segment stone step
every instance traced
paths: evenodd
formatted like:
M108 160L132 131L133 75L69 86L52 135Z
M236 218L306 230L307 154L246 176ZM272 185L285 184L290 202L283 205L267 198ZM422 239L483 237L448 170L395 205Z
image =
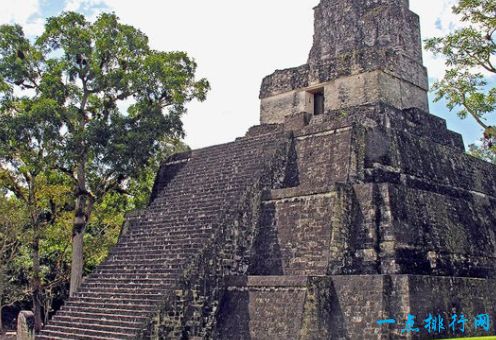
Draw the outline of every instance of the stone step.
M223 211L219 210L213 215L206 218L182 218L182 220L173 223L169 223L163 222L159 220L155 220L141 221L140 223L129 228L128 232L137 231L147 231L155 228L171 232L175 232L180 235L186 231L196 231L196 229L201 230L202 227L208 229L210 224L215 222L226 212L225 208Z
M187 251L200 249L203 245L199 240L195 241L190 239L184 242L180 242L168 244L156 245L144 245L140 247L133 245L119 245L113 248L110 253L111 255L118 254L124 254L143 253L147 252L151 253L160 252L164 252L181 251L179 250Z
M93 285L95 283L110 285L121 285L143 287L162 287L169 283L174 281L173 278L140 278L136 279L124 278L88 277L84 282L85 286L89 284Z
M196 226L207 225L211 222L215 221L227 211L219 206L211 210L209 214L203 213L191 213L187 212L179 213L173 213L182 215L175 218L157 216L152 218L148 218L132 226L129 230L146 230L154 227L158 227L174 231L181 232L185 230L192 230L191 226Z
M132 249L144 251L148 249L145 244L141 249L137 244L141 242L140 241L152 243L155 238L157 241L157 248L153 248L148 252L151 254L158 255L162 255L159 253L157 254L156 251L163 250L169 252L169 250L175 251L177 247L191 245L196 245L200 242L201 243L205 242L205 239L211 238L215 231L211 230L200 235L176 236L177 240L170 240L171 236L165 235L161 235L158 233L151 235L145 235L145 233L140 237L135 237L134 235L130 237L123 238L123 242L127 242L126 246L119 246L115 247L116 251L118 249L124 251ZM163 240L159 240L157 239L163 238ZM134 244L130 244L131 241ZM162 244L158 243L162 241ZM161 246L164 249L160 249Z
M188 197L187 193L193 194L196 198L207 197L224 193L234 192L245 186L253 176L253 171L245 171L241 173L235 174L228 178L220 178L218 171L214 170L213 171L200 174L190 175L184 175L184 180L180 180L176 176L175 183L171 181L169 184L176 184L159 197L164 200L166 197L180 199L192 199ZM173 193L180 193L177 196L171 195ZM191 185L192 181L196 183L193 187ZM195 176L199 179L195 181ZM220 195L218 197L224 197L226 196ZM222 186L218 185L222 182ZM221 191L223 187L225 191Z
M100 282L97 280L84 285L79 291L84 292L91 291L106 292L117 291L121 292L138 291L142 291L148 293L159 293L168 287L176 283L177 279L171 279L169 283L163 284L136 284L126 283Z
M137 246L124 246L126 247L117 246L112 249L110 256L116 255L122 252L122 253L129 252L133 250L135 251L136 255L146 255L152 256L156 258L160 257L163 258L167 256L171 258L178 258L177 253L181 250L180 246L195 245L203 242L210 237L214 233L210 233L209 235L198 236L194 239L189 239L185 240L177 241L177 244L172 243L175 241L165 240L163 245L155 246L156 248L149 249L145 246L141 248ZM133 238L133 242L139 243L139 238ZM156 234L153 238L161 238L160 234ZM144 239L150 240L152 238L148 237Z
M177 192L173 191L169 191L165 194L154 200L148 209L152 210L157 208L164 209L164 212L173 213L178 213L188 211L188 209L192 209L201 207L203 203L213 205L217 208L223 204L229 203L233 203L232 199L236 198L240 191L246 187L245 185L235 189L227 189L224 191L217 192L207 188L202 189L204 193L200 194L196 191L189 193L184 189L182 192L179 187Z
M212 186L221 183L227 185L236 185L247 182L251 177L249 176L258 170L260 163L252 160L250 165L245 167L245 165L251 161L246 159L242 165L241 162L224 168L220 167L212 167L209 169L203 169L193 166L185 167L165 184L167 184L166 188L177 192L177 185L182 187L186 190L181 192L194 192L194 189L203 187ZM194 187L184 185L187 183L195 183Z
M257 147L261 147L255 141L249 145L241 145L232 152L228 150L219 151L215 153L210 153L207 155L196 155L196 157L192 158L185 164L181 170L185 171L193 169L199 172L203 170L216 169L227 170L221 166L227 165L231 165L231 167L243 161L254 163L258 162L259 158L256 153Z
M123 242L133 242L137 243L143 241L151 241L153 238L160 242L165 246L170 245L180 245L195 244L198 242L203 242L207 238L211 237L215 230L211 225L206 225L206 229L194 228L198 230L188 232L188 230L171 231L170 229L162 227L156 227L140 230L130 230L122 239ZM142 250L147 250L144 246ZM134 249L140 249L138 246ZM118 250L121 247L117 246Z
M165 197L162 205L156 204L148 207L145 214L134 221L145 222L151 220L161 220L161 221L173 223L186 217L194 217L202 214L207 215L211 214L218 210L222 210L222 206L227 202L226 196L208 194L204 197L194 196L196 197L184 197L185 202L177 196ZM182 205L186 203L189 205Z
M172 238L188 237L191 239L194 237L207 237L211 235L212 229L209 225L205 225L205 229L199 230L190 229L188 233L188 229L182 230L174 231L164 227L158 228L157 227L145 229L136 229L130 230L126 233L125 238L127 240L145 238L150 238L153 236L158 237L162 237L164 242L172 240Z
M90 314L96 313L113 314L132 316L149 316L154 309L149 308L145 309L140 309L136 308L128 309L112 307L98 306L91 306L79 304L77 305L70 305L66 304L59 310L63 313L70 312L79 311L83 310Z
M123 242L128 241L135 242L145 240L152 240L153 238L166 244L178 244L180 243L187 244L189 240L194 241L210 236L211 232L218 223L219 218L215 217L214 219L203 221L193 221L187 222L174 226L163 224L159 222L151 222L146 225L130 228L123 238Z
M90 293L101 294L136 294L140 293L145 294L161 294L168 291L162 286L155 287L129 286L101 285L94 285L96 286L82 287L78 290L78 293L86 294ZM171 289L173 286L171 283Z
M71 323L75 325L78 324L96 324L104 326L115 327L123 327L128 328L139 329L145 322L146 318L143 318L138 321L131 322L125 321L120 318L113 315L108 319L102 319L94 317L79 317L64 315L53 317L52 322L60 325L63 324Z
M217 211L210 216L196 217L196 218L190 215L189 217L184 217L184 215L179 219L173 223L165 222L159 219L154 219L144 220L137 224L132 226L128 231L137 230L147 230L155 227L157 228L168 229L171 231L183 232L186 230L194 230L193 227L208 226L210 222L215 222L219 217L223 215L226 211L225 209L221 210L216 208ZM188 215L188 212L183 214Z
M139 269L132 270L114 269L104 268L100 268L91 274L91 278L101 277L114 278L122 278L139 279L143 278L147 279L149 278L154 279L154 278L158 279L166 277L172 274L177 274L179 270L171 268L166 268L156 269L152 272L148 270L144 270L140 272Z
M198 249L199 244L204 246L205 241L210 237L199 237L194 240L189 239L182 242L178 242L178 244L167 244L149 249L146 247L141 248L129 246L123 247L115 247L109 255L112 257L119 255L131 255L144 256L154 258L171 259L189 257L191 252L198 252L199 248ZM161 237L157 235L156 237Z
M112 322L123 322L124 324L131 323L143 323L147 319L149 314L145 313L141 314L137 313L130 315L115 313L94 312L90 313L86 311L77 311L65 310L56 314L53 319L56 320L59 318L85 319L96 319L104 321Z
M175 253L171 252L170 254L160 254L152 253L154 254L140 253L134 253L136 254L128 253L118 253L109 255L109 263L114 263L116 264L125 262L133 265L140 263L139 261L147 262L150 263L159 262L167 265L172 264L178 265L188 258L190 258L192 254L180 253Z
M63 338L76 339L110 339L114 340L135 339L136 335L136 331L132 333L116 332L101 331L74 327L75 326L65 327L53 326L49 324L42 330L42 335L52 336L58 336Z
M125 255L112 255L112 259L109 263L117 266L132 265L137 265L135 266L152 264L158 262L162 263L162 268L161 272L164 279L169 279L173 275L178 275L182 273L185 259L189 256L191 259L191 254L183 254L185 258L160 258L141 256L129 254ZM88 279L93 277L96 272L87 277ZM126 271L120 271L125 274L126 274ZM147 275L145 274L139 274L142 275Z
M144 260L153 263L159 263L163 265L163 266L178 265L184 260L191 257L191 253L199 253L194 251L196 249L192 249L188 251L183 251L179 252L169 251L164 250L160 252L141 252L137 251L133 252L129 249L123 249L110 254L107 263L113 263L119 265L118 261L122 262L123 259L130 260L129 265L139 265L132 262L133 260L140 261Z
M92 308L100 308L108 310L130 310L141 311L145 312L148 311L152 311L155 309L156 303L148 300L146 305L143 300L136 303L130 303L126 301L112 300L101 300L97 301L80 298L72 298L65 303L64 306L67 309L75 307Z
M116 250L109 254L112 260L117 260L121 259L126 258L130 260L135 259L159 259L157 258L165 259L165 264L172 264L172 262L177 262L189 257L193 254L199 253L204 247L200 247L200 243L194 247L188 247L184 249L173 250L163 249L150 252L143 250L121 249Z
M35 336L35 339L38 340L77 340L82 339L82 338L74 336L74 335L64 332L60 331L61 332L53 332L53 331L49 333L44 331L41 332L41 333ZM113 339L111 338L106 338L109 339Z
M239 187L224 188L224 191L206 187L202 188L197 187L194 191L188 192L186 183L183 187L179 185L172 189L165 192L159 197L155 199L148 209L151 210L157 207L167 209L171 212L177 211L178 212L190 209L202 207L202 203L213 205L216 204L221 204L224 202L230 203L228 199L237 195L241 190L247 186L249 182L241 184Z
M101 323L99 319L90 319L80 320L76 321L76 319L68 318L67 320L61 319L54 320L51 324L51 326L70 328L70 327L81 328L103 332L114 333L118 333L135 334L143 325L138 323L134 324L126 324L122 323L110 324Z
M145 266L139 265L128 265L108 262L104 265L99 265L95 271L95 273L104 272L116 272L126 274L143 274L148 273L152 274L161 272L165 270L168 272L172 270L179 270L182 268L180 264L172 263L149 264Z
M148 300L159 301L164 298L164 294L157 294L159 293L151 294L130 293L110 292L103 292L89 291L87 292L78 292L74 294L74 297L82 298L109 299L113 299Z
M173 178L163 178L164 184L157 197L148 208L128 217L129 228L126 234L122 235L117 246L113 248L107 258L83 283L79 291L70 298L49 324L43 334L44 339L134 339L140 327L146 323L161 302L174 293L185 267L201 254L204 247L209 244L218 229L217 222L231 211L245 190L254 180L254 174L258 172L264 162L263 153L268 158L266 149L275 149L274 135L268 134L250 138L246 138L221 146L206 148L177 156L177 160L189 158ZM199 298L198 308L203 306Z
M100 270L113 269L125 271L142 270L148 270L152 271L156 269L159 270L163 268L171 269L175 268L176 264L155 263L151 263L147 265L143 265L141 264L137 265L129 264L128 265L124 264L116 264L108 261L108 258L106 261L99 265L96 270Z
M93 283L96 281L103 283L113 283L111 284L120 283L126 284L145 285L162 285L166 283L170 282L171 278L170 276L166 274L159 277L144 277L144 275L140 275L134 280L126 276L121 278L113 277L104 277L96 279L94 275L98 274L95 272L87 277L83 282ZM175 272L171 270L171 273L177 273Z
M113 259L118 260L120 255L112 255L112 261L109 257L108 259L97 267L97 270L104 269L116 269L121 270L125 272L135 270L152 270L165 268L170 269L180 269L180 263L169 262L170 257L159 259L159 257L152 257L157 261L149 261L146 263L122 263L114 262Z
M207 185L211 185L214 183L220 183L230 185L234 185L245 182L250 179L249 174L252 174L259 169L260 162L252 158L235 162L229 166L221 167L215 166L208 168L203 168L193 165L186 166L182 170L169 180L168 184L179 184L191 183L194 181L198 186ZM190 187L186 187L188 191L193 191L194 187L188 186ZM173 191L175 189L175 185L174 185L169 188Z
M182 266L186 258L179 258L181 259L176 258L166 257L167 258L161 257L144 257L135 258L128 256L112 255L112 259L108 260L107 264L112 264L118 266L123 266L127 265L130 266L149 265L153 264L160 263L165 266L171 265L178 266Z
M169 286L177 281L177 277L165 278L159 281L149 282L142 282L142 280L135 280L104 278L88 277L85 282L82 286L82 288L92 288L99 287L107 289L121 288L134 289L152 289L156 288L158 289L162 289Z
M107 268L99 269L91 274L85 279L89 282L95 282L95 279L100 278L104 280L112 280L116 279L127 282L133 282L137 284L141 282L148 283L156 283L147 281L150 280L162 280L170 283L174 278L179 276L184 271L178 268L178 266L170 268L164 266L160 269L158 269L154 272L146 271L140 272L128 270L122 270L115 268ZM119 262L115 260L114 264L119 264ZM127 261L120 261L123 264Z
M216 217L223 211L221 202L207 209L193 209L185 211L174 211L170 205L162 210L163 214L149 214L135 223L134 227L148 226L147 225L160 223L161 225L180 226L186 227L185 222L198 221L205 221L206 219ZM156 210L161 209L160 207L153 209Z
M161 296L157 294L152 297L144 298L140 298L136 296L127 297L125 298L121 296L116 295L112 296L110 294L106 296L102 295L94 296L90 296L86 295L76 295L70 300L74 303L82 302L95 304L102 303L109 303L123 305L130 305L134 306L143 304L144 305L154 305L158 302L162 300Z

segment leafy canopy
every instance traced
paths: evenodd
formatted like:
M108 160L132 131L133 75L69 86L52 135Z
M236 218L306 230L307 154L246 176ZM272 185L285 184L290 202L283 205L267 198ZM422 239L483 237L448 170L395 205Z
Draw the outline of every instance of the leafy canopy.
M43 241L38 216L43 217L43 205L37 198L39 189L37 178L54 174L66 176L73 213L71 278L71 292L75 291L81 282L83 270L83 245L92 235L85 235L85 229L90 224L89 232L93 231L93 213L102 216L102 208L111 199L108 195L128 193L133 188L133 184L146 174L159 155L168 149L171 140L177 140L184 135L181 118L186 110L185 105L193 99L203 101L210 86L205 79L195 80L196 64L185 52L163 52L150 49L147 36L134 27L120 23L114 14L103 13L93 22L88 22L83 15L68 11L59 16L48 19L43 34L33 42L26 38L20 25L0 25L0 172L9 184L8 189L25 202L30 210L32 226L36 231L33 236L34 249L38 249L38 242ZM51 228L55 222L45 220Z
M443 98L447 99L447 105L450 110L457 110L458 115L463 118L471 115L484 130L483 140L486 150L496 153L496 128L488 123L488 119L493 118L496 107L496 89L489 79L496 74L496 62L495 58L496 46L494 34L496 30L496 2L492 0L460 0L457 5L453 7L453 12L461 17L466 26L444 37L433 38L426 41L426 48L435 54L444 56L446 60L447 71L444 78L434 84L433 89L436 93L435 102Z
M181 117L186 110L184 105L193 99L204 100L210 85L205 79L195 80L196 63L183 52L161 52L150 49L147 36L133 27L122 24L114 14L101 14L94 23L90 23L80 14L69 12L48 20L43 34L32 44L24 35L19 25L0 25L0 139L0 159L11 161L18 156L18 150L23 150L30 155L24 158L36 159L34 167L44 164L62 171L74 178L76 166L85 165L87 185L95 197L122 187L125 179L135 175L159 149L165 137L183 137ZM121 109L130 103L127 113Z

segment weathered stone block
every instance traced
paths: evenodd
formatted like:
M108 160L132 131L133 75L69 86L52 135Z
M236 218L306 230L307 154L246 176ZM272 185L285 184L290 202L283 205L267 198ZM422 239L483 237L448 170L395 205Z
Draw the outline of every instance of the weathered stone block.
M261 123L282 123L285 116L301 111L314 112L307 107L309 95L317 88L322 88L326 94L324 106L326 110L339 110L354 106L382 102L388 103L400 109L415 107L428 111L427 91L428 87L428 79L426 70L422 64L422 54L419 22L418 17L409 10L407 1L372 1L327 0L320 3L315 9L315 27L314 42L307 64L296 68L278 71L263 80L260 94L261 102Z
M228 287L224 297L217 332L219 339L372 339L426 339L489 334L481 328L475 329L474 318L478 315L487 313L494 321L496 297L490 293L496 288L496 281L468 278L433 277L416 275L348 275L344 276L310 277L294 277L276 276L266 280L260 280L256 277L228 282ZM431 314L443 316L445 330L438 332L428 333L424 321ZM463 315L467 318L464 335L457 326L454 331L448 326L454 314ZM403 332L408 313L415 316L415 327L419 332ZM392 319L396 322L392 325L378 325L377 320Z
M17 340L35 340L34 319L34 315L32 311L22 311L18 314L17 321Z
M263 80L261 91L261 126L251 127L246 136L229 143L175 155L162 163L154 185L150 206L128 216L122 235L106 262L102 264L43 332L41 339L64 336L97 338L109 331L108 322L118 326L111 332L112 338L177 339L426 339L425 333L407 334L400 329L408 314L416 314L417 320L424 320L430 312L444 315L447 321L451 313L496 316L495 280L496 264L496 166L466 155L461 135L448 130L444 120L427 113L427 73L422 64L419 18L408 9L408 0L323 0L315 9L315 35L307 66L277 71ZM107 320L92 319L89 324L74 317L79 312L113 315ZM377 319L395 318L395 325L379 325ZM121 321L132 319L133 327L121 327ZM80 323L79 328L69 327L64 319ZM473 327L466 334L484 334ZM447 332L435 336L444 337L460 334Z

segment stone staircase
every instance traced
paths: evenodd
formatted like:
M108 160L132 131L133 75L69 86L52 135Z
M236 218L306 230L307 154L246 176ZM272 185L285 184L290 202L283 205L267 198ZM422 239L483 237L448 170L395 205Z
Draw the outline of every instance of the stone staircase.
M184 332L184 324L190 322L191 317L199 317L195 311L190 318L183 316L185 305L176 304L173 311L168 303L171 298L175 301L188 294L184 284L186 276L190 287L193 283L192 277L198 278L202 274L190 274L200 270L197 266L209 260L204 258L215 246L215 242L221 243L219 250L226 248L223 239L219 242L221 224L229 221L229 217L240 213L236 209L251 187L260 184L261 178L268 173L267 168L273 166L275 156L288 141L284 132L274 132L275 127L267 133L242 138L230 143L198 150L173 156L163 164L157 177L151 203L147 209L133 213L128 217L118 244L112 249L107 259L90 275L86 278L77 293L69 299L37 337L37 339L133 339L151 336L155 318L166 312L171 316L172 331ZM220 259L227 264L221 270L237 270L234 263L241 258L237 257ZM239 251L233 242L225 256L230 257ZM205 309L206 299L197 298L200 309ZM195 305L188 302L188 309Z

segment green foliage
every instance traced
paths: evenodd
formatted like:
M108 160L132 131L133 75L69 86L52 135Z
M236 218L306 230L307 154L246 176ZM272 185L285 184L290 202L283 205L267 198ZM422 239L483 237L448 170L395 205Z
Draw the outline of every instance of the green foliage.
M70 198L71 189L68 185L67 178L55 172L42 172L33 177L31 172L26 172L27 177L13 176L17 170L12 165L17 163L13 161L8 169L10 174L4 168L2 172L4 176L0 176L0 186L2 193L0 200L4 202L5 209L0 209L0 213L3 217L0 221L0 225L11 230L8 234L14 241L6 245L2 261L8 265L4 272L10 284L0 294L4 304L27 302L32 301L30 294L35 281L41 283L40 295L55 281L50 276L54 271L52 267L57 264L46 260L47 242L52 232L59 234L60 230L56 228L63 222L62 216L67 215L65 208ZM34 244L40 244L38 253L41 260L39 265L35 266L33 254ZM38 165L35 163L29 163L27 167ZM15 192L10 188L18 188L20 192ZM9 254L10 260L5 259L5 254Z
M36 136L42 139L46 152L41 156L50 158L49 162L71 175L82 161L87 167L87 184L95 196L117 189L124 179L137 175L144 164L159 151L161 141L168 137L179 138L183 136L181 117L185 110L185 104L193 99L204 100L209 86L205 79L195 81L196 63L183 52L160 52L149 49L147 37L137 29L120 23L114 14L101 14L94 23L90 23L80 14L70 12L48 19L44 32L33 45L25 37L20 26L4 25L0 27L0 70L2 125L8 124L8 131L15 130L11 135L19 135L18 126L33 124L22 129L38 129ZM132 101L128 111L121 112L119 102ZM31 134L27 134L20 142L29 150L32 146L28 140ZM31 95L16 95L20 89L32 89Z
M67 297L71 258L71 239L74 208L72 201L72 190L71 181L62 174L55 172L48 175L41 173L36 180L36 203L42 213L52 209L56 215L52 222L44 225L40 237L41 279L44 305L48 314L53 310L52 304L58 305ZM148 203L153 183L160 161L172 153L186 151L187 147L176 139L162 145L161 151L137 177L130 180L128 193L111 192L96 204L84 238L85 254L84 273L89 273L107 257L109 249L116 243L126 213L135 209L145 207ZM33 268L31 249L31 242L33 238L33 230L30 224L29 210L26 202L11 194L7 197L8 177L0 182L0 188L4 190L0 197L0 263L8 264L0 273L0 296L3 304L30 302L30 282L32 278Z
M491 149L486 145L483 144L484 143L488 143L484 140L482 140L482 143L482 145L478 145L474 144L470 145L468 153L473 156L484 160L491 163L496 164L496 151L493 145Z
M447 100L447 105L450 111L455 110L462 119L471 115L484 130L484 147L491 152L495 151L493 147L496 137L496 128L487 124L487 119L493 115L496 108L496 88L490 87L489 77L496 75L495 60L496 46L494 34L496 30L496 3L492 0L460 0L458 4L453 7L453 12L461 16L461 20L466 23L466 27L459 29L444 37L428 39L425 45L426 49L431 51L435 54L444 56L446 60L447 71L444 77L433 85L433 90L436 94L435 101L439 101L443 98Z
M180 141L184 134L181 118L189 101L205 99L210 86L205 79L195 79L197 64L183 52L164 52L151 49L145 34L131 26L120 23L114 14L103 13L92 23L80 14L68 12L47 20L44 33L34 41L27 40L20 25L0 25L0 194L17 202L12 211L20 215L16 229L22 224L22 237L17 239L12 277L28 282L34 276L33 245L39 243L41 284L48 310L52 300L65 296L71 263L71 239L79 216L84 216L84 272L89 272L107 256L109 247L115 244L126 212L146 205L160 160L172 153L186 148Z
M27 212L23 207L22 203L14 197L7 197L4 193L0 192L0 311L3 311L3 307L16 304L25 299L29 294L29 285L16 263L20 257L22 246L26 240L24 233L25 227L28 223ZM2 333L3 325L0 319L0 338Z
M25 227L28 223L27 212L21 202L14 197L8 197L4 194L0 194L0 284L0 291L2 294L0 297L0 305L17 300L19 296L22 296L24 291L22 285L17 283L18 276L8 275L16 270L14 263L21 251L22 244L27 240L24 234Z

